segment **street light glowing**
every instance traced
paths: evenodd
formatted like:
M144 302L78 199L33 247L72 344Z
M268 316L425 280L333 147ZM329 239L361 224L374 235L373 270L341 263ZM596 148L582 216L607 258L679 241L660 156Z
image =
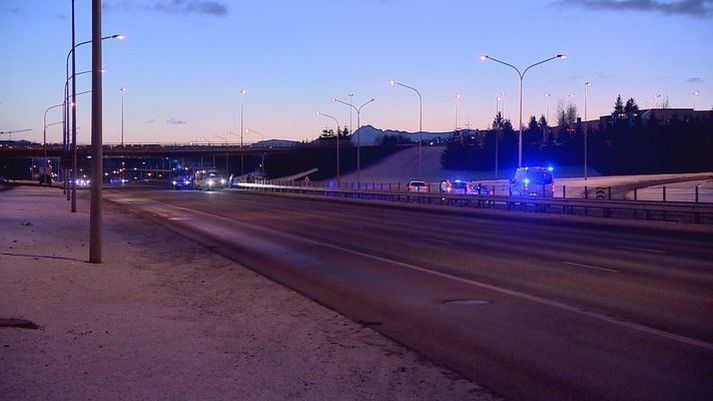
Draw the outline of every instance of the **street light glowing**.
M119 90L121 91L119 92L125 93L129 90L127 88L122 86Z
M565 60L563 59L567 59L567 55L563 54L559 54L555 57Z
M585 81L585 86L590 87L592 86L592 82L591 81L587 81L586 83Z
M481 61L487 61L489 58L489 56L487 55L481 55L480 58Z
M117 39L119 40L123 40L127 37L123 34L115 34L117 35L113 35L112 37Z
M241 95L243 95L247 94L247 90L245 89L241 89L240 92Z
M396 81L394 80L390 80L389 83L392 87L393 86L396 84Z
M455 99L457 100L461 98L461 94L460 93L456 93L454 96Z
M331 100L332 102L336 102L338 100L334 97L332 97Z
M315 116L319 117L320 116L320 112L315 112Z

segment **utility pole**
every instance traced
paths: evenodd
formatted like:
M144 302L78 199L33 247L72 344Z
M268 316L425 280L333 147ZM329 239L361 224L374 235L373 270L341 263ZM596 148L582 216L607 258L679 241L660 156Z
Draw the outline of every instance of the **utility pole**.
M90 188L90 251L89 259L90 263L102 263L102 186L103 172L102 159L103 155L102 150L102 52L101 25L101 0L92 0L92 105L91 134L92 176Z

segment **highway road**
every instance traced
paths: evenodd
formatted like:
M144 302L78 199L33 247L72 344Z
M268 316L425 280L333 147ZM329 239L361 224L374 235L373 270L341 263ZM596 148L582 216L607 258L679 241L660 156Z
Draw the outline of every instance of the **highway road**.
M592 226L586 224L548 223L436 213L293 197L234 192L143 190L106 190L106 198L149 214L167 226L403 344L512 400L712 400L713 394L713 235Z

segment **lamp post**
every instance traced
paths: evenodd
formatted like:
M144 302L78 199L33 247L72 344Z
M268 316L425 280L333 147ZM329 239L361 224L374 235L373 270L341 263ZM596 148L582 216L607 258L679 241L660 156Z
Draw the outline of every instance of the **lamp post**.
M263 178L265 175L265 152L263 151L261 155L261 167ZM260 136L261 140L264 141L264 136L261 132L249 128L245 128L245 132L247 133L251 132L256 134Z
M92 40L82 42L75 44L74 11L74 0L72 0L72 41L73 45L69 51L66 58L66 82L69 82L70 77L69 70L69 58L72 57L72 73L71 104L76 106L76 78L77 74L75 69L76 59L76 49L80 46L92 43ZM76 213L76 189L77 167L76 129L76 107L72 107L71 112L72 127L71 128L71 143L72 165L72 177L71 200L71 212ZM117 39L122 40L126 37L122 34L117 34L101 37L100 41L108 39ZM70 133L67 132L66 137L69 144ZM69 117L69 110L67 110L67 117ZM69 97L69 93L67 93L67 98ZM99 71L103 70L99 67Z
M338 181L340 178L340 162L339 139L340 134L339 129L339 124L338 120L334 117L328 114L317 112L314 114L318 117L321 116L332 119L336 125L336 177ZM350 106L350 115L352 110Z
M373 98L367 101L362 104L357 108L357 107L353 105L332 97L332 101L346 105L356 111L357 115L357 131L359 131L361 127L360 122L360 113L362 108L376 99ZM359 185L360 181L360 132L357 136L357 182Z
M228 175L228 170L229 156L226 150L225 159L225 174ZM213 136L213 137L224 140L226 142L224 142L227 148L228 143L228 139L226 137L218 135L214 133ZM214 166L216 164L214 159Z
M102 136L103 117L102 100L103 92L101 67L102 63L101 17L102 0L92 0L92 86L91 131L92 179L92 184L90 188L90 224L89 263L102 263L102 189L103 169ZM76 127L74 119L72 127ZM75 85L73 79L73 90Z
M242 151L242 147L244 146L243 137L244 127L243 129L244 117L243 118L244 110L244 98L248 91L244 88L240 90L240 136L241 158L241 176L244 175L244 155Z
M696 97L701 93L697 90L696 90L691 93L691 94L693 98L693 110L695 110L696 106Z
M350 135L352 132L352 115L353 109L351 106L349 109L350 114L350 118L349 129ZM349 98L349 104L350 106L353 105L353 97L354 95L355 94L351 93L347 95Z
M546 119L549 127L550 121L549 104L551 96L552 96L551 93L546 93L544 94L546 106Z
M457 132L458 128L458 105L460 98L461 100L461 95L460 93L456 93L453 97L454 97L455 109L455 129Z
M124 94L129 90L125 87L123 86L119 89L121 93L121 146L123 149L124 145Z
M60 103L49 107L44 111L43 122L43 148L44 166L45 172L46 174L46 169L48 165L47 152L46 130L47 126L46 117L49 110L62 106L64 106L64 103Z
M494 178L497 179L498 175L498 167L499 158L498 160L499 152L499 133L501 129L499 121L498 124L495 128L494 126L495 138L495 159L494 174ZM495 117L497 121L499 112L502 120L501 106L501 102L503 101L503 96L504 92L501 92L501 94L496 96L496 112Z
M418 157L418 178L421 179L422 177L422 132L423 134L422 125L422 113L423 109L422 104L422 97L419 91L415 88L391 79L389 82L391 86L396 85L404 87L413 91L418 95L419 101L419 134Z
M592 85L592 81L586 81L584 85L584 125L583 129L584 149L584 179L586 182L588 175L588 141L587 136L588 132L587 117L587 106L588 90Z
M519 77L519 130L518 153L518 167L522 167L522 151L523 129L522 121L523 103L523 79L528 70L535 66L557 59L566 59L567 56L563 54L558 54L558 55L551 57L530 65L521 72L518 68L511 64L486 55L479 56L482 61L491 60L514 69L517 73Z
M659 103L657 103L660 98L661 100L662 96L661 94L655 94L654 97L654 108L660 107L659 108L663 109L663 102ZM659 105L661 106L658 106Z

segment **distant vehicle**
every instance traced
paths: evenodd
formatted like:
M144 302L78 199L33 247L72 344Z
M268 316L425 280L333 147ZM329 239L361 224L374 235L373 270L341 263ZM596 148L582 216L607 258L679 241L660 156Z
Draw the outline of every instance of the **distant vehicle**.
M513 196L544 197L553 197L555 189L553 167L545 167L533 166L531 167L521 167L516 170L511 182L511 192Z
M440 187L441 192L452 194L470 194L472 191L471 184L463 180L457 179L452 181L448 180L442 181Z
M129 181L128 179L121 177L113 177L109 179L109 184L114 185L119 185L128 183Z
M411 180L408 184L408 192L429 192L430 190L429 186L426 182L419 180Z
M492 196L495 194L494 191L494 187L490 187L490 186L479 183L478 184L474 183L471 184L471 185L473 193L479 195Z
M86 175L82 177L78 177L76 180L76 187L79 188L86 188L90 186L91 182L91 180L86 177ZM68 182L69 185L72 185L73 181L72 179L69 179Z
M188 189L193 188L194 179L193 175L189 174L185 174L174 177L171 182L174 189L178 190L183 189Z
M215 170L197 170L195 174L193 182L194 188L200 190L217 190L225 188L227 184L227 180Z

